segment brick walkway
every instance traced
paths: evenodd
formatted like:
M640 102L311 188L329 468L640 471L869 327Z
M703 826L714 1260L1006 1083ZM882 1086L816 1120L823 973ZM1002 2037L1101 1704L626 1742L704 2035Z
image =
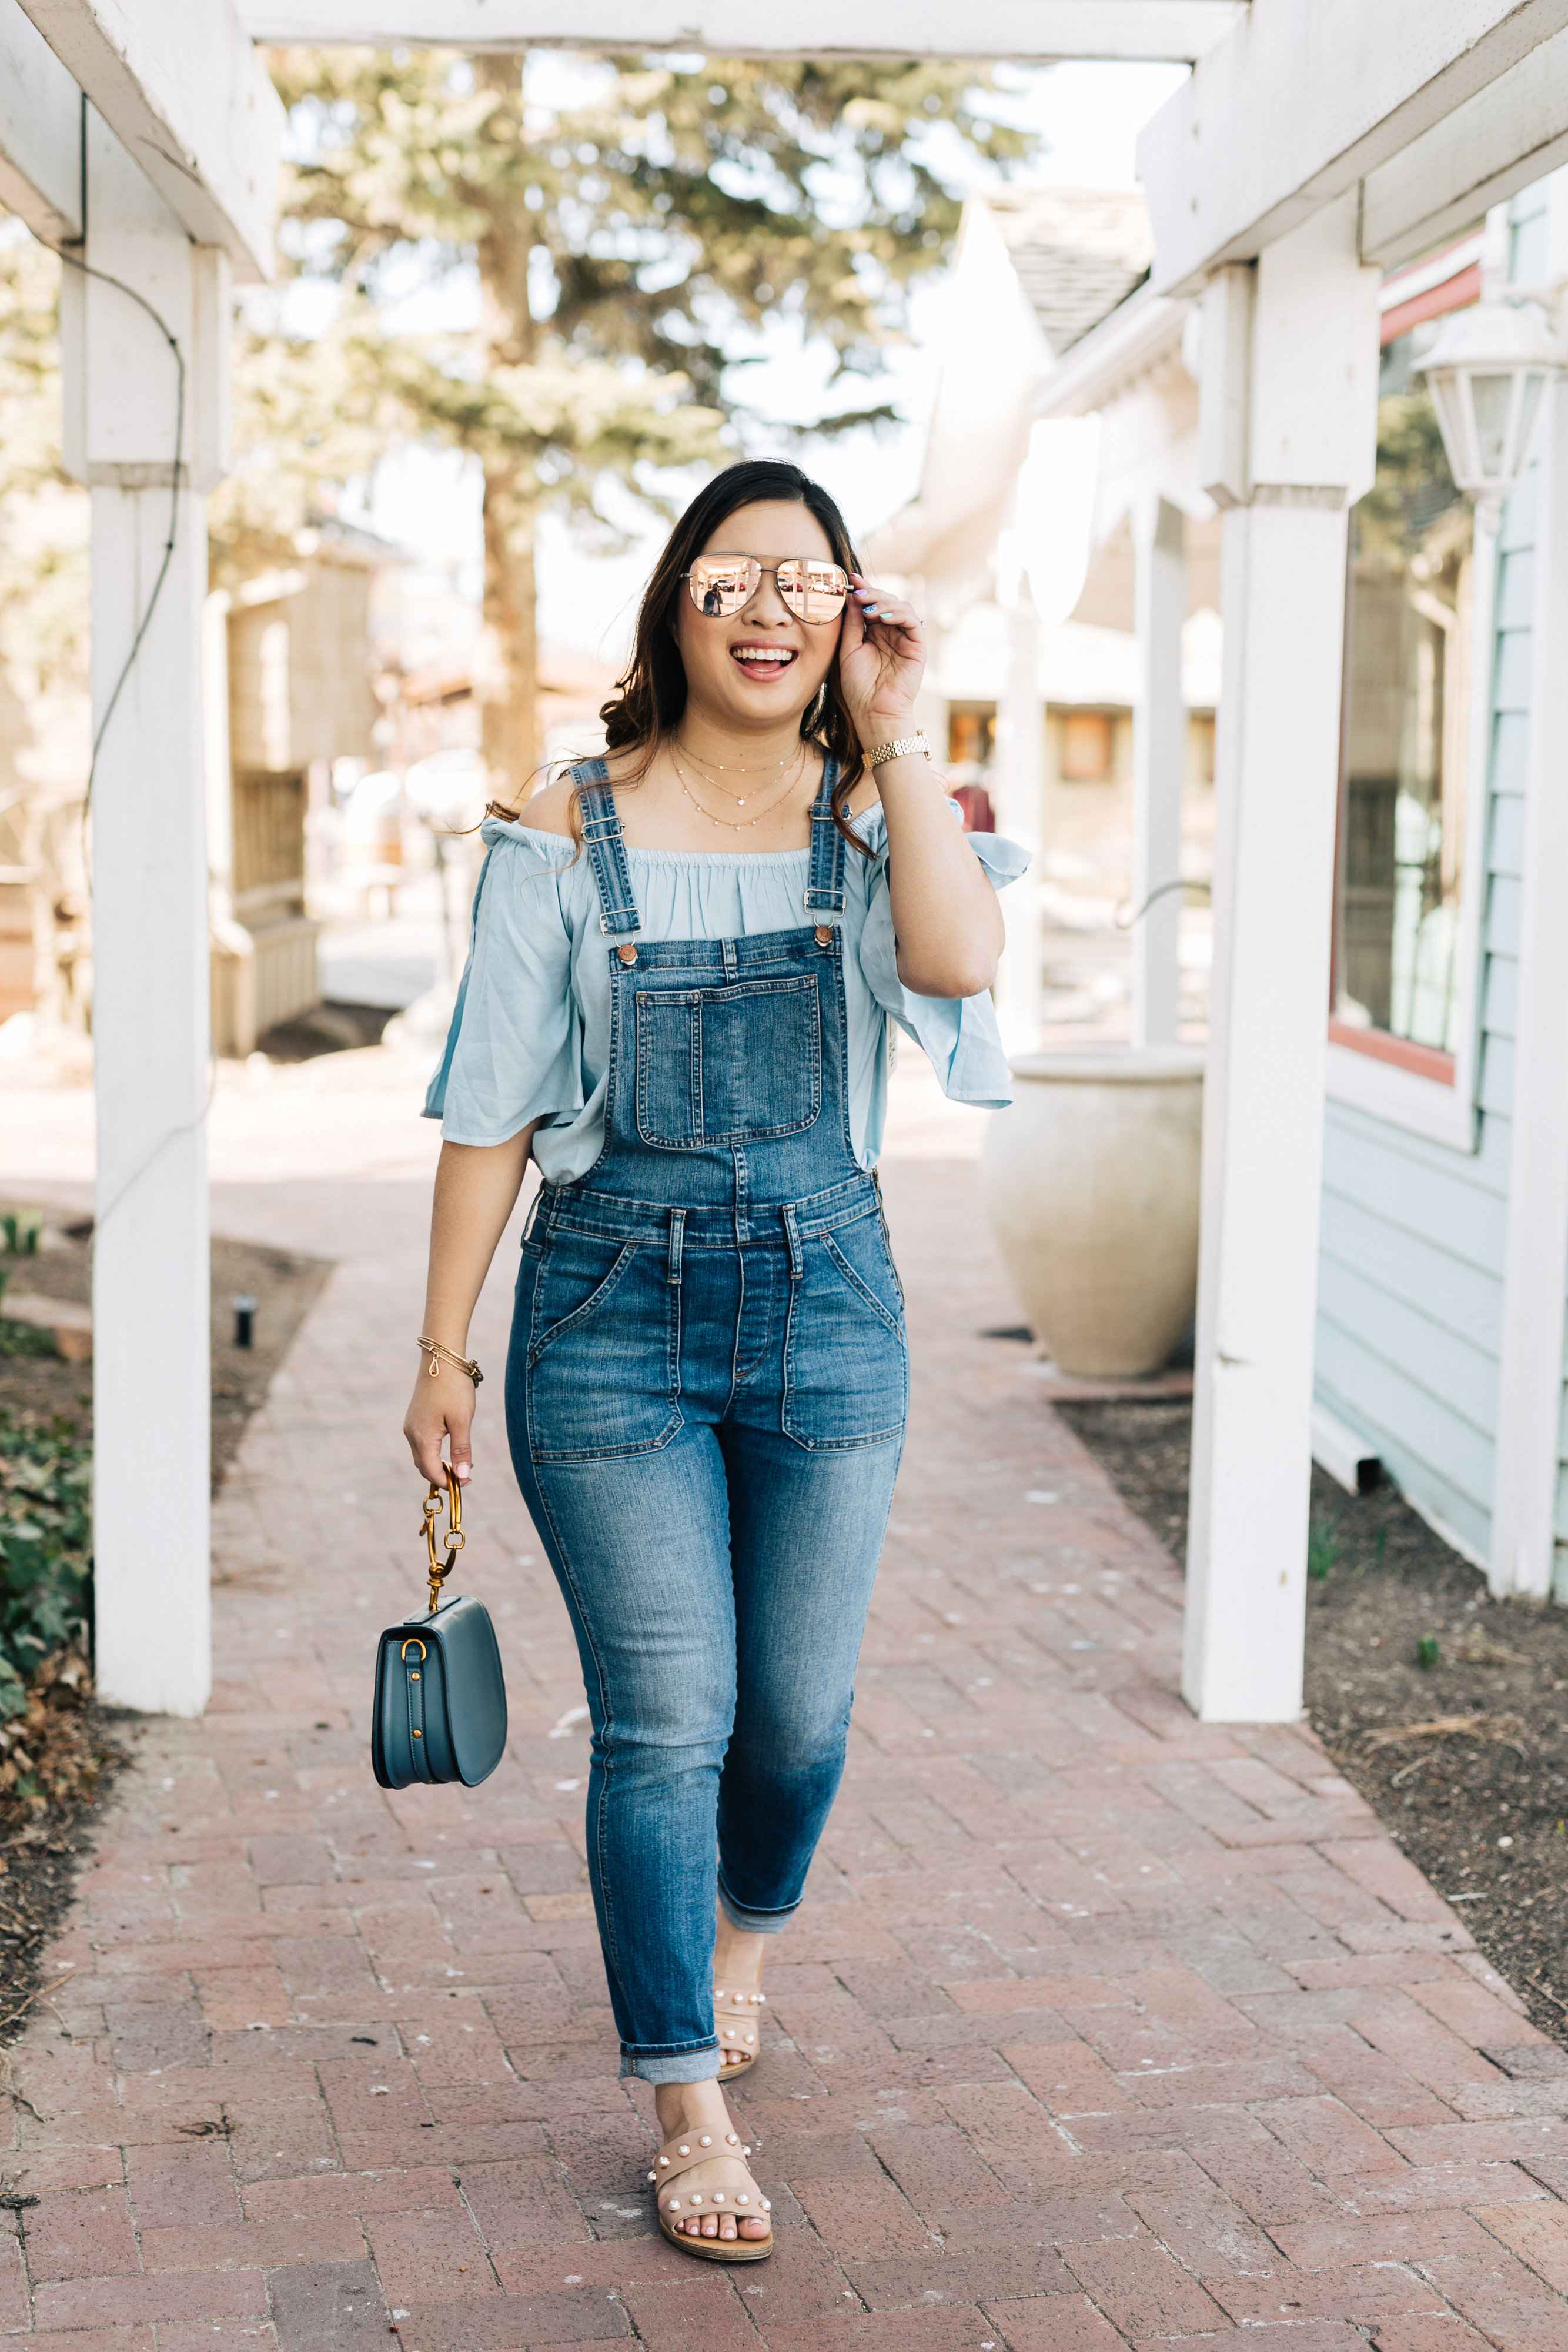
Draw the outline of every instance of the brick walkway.
M915 1423L862 1665L850 1770L802 1915L771 1971L767 2055L739 2093L779 2231L775 2260L732 2274L697 2266L652 2236L643 2176L652 2099L620 2084L582 1870L582 1694L562 1612L499 1454L492 1385L462 1580L493 1605L507 1656L515 1734L508 1761L480 1791L378 1792L364 1749L372 1633L416 1598L416 1496L396 1428L410 1370L430 1133L403 1124L403 1100L318 1089L220 1098L214 1119L223 1228L339 1253L342 1261L245 1445L218 1511L218 1693L204 1725L149 1724L54 1961L75 1970L21 2045L9 2185L17 2233L0 2304L0 2332L44 2352L193 2352L239 2344L352 2352L400 2335L411 2352L521 2352L623 2337L671 2352L1098 2352L1261 2332L1283 2352L1568 2348L1568 2080L1448 1910L1302 1733L1198 1727L1175 1697L1179 1581L1046 1404L1021 1349L977 1336L1017 1317L974 1213L971 1119L944 1112L909 1078L886 1180L915 1336ZM507 1302L499 1282L476 1328L478 1354L499 1368ZM55 1105L60 1152L33 1173L72 1177L70 1118Z

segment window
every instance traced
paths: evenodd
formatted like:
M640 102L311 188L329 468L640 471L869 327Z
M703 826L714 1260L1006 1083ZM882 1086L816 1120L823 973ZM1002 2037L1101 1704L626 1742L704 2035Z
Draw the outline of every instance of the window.
M1062 719L1061 775L1064 782L1104 782L1111 780L1113 770L1113 724L1112 713L1091 710L1068 710Z
M1433 405L1414 364L1436 334L1436 320L1420 322L1385 344L1379 390L1376 483L1352 513L1347 617L1346 698L1334 939L1333 1041L1451 1086L1466 995L1461 945L1461 889L1472 686L1473 529L1471 510L1449 475Z
M992 762L995 747L997 718L995 704L950 704L948 719L948 760L950 767L967 772L958 780L967 783L978 783Z

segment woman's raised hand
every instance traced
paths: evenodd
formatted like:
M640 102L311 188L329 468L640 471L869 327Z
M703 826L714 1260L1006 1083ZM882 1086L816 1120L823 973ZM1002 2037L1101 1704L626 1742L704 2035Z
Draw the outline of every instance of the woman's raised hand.
M420 1475L439 1487L444 1485L444 1439L448 1442L451 1466L461 1486L468 1483L472 1474L471 1434L475 1408L475 1389L467 1373L441 1361L435 1378L430 1378L423 1357L402 1428Z
M841 694L863 747L893 739L908 730L925 661L924 628L912 604L898 598L887 597L853 572L841 625L839 669Z

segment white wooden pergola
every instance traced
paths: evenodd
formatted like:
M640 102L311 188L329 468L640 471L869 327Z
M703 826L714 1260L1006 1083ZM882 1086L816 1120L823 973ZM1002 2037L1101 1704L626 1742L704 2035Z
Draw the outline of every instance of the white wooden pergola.
M93 788L99 1181L95 1288L99 1676L106 1697L142 1709L194 1715L208 1698L207 873L200 640L206 558L202 499L225 472L230 280L267 278L281 116L255 42L1004 58L1185 58L1196 71L1147 131L1140 158L1157 236L1156 291L1203 295L1203 481L1227 511L1223 595L1226 637L1186 1691L1206 1717L1289 1720L1300 1711L1312 1349L1347 508L1372 479L1378 274L1568 157L1568 0L1047 0L799 1L768 23L737 0L0 0L0 197L65 255L66 463L91 489L94 727L108 717ZM125 668L166 551L174 542L150 626Z

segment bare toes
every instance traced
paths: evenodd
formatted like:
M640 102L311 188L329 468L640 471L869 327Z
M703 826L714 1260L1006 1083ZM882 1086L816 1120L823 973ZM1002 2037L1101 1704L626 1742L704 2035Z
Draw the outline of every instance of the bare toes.
M754 2240L765 2237L768 2232L768 2225L761 2220L752 2217L748 2217L741 2221L739 2227L739 2234L744 2238Z

